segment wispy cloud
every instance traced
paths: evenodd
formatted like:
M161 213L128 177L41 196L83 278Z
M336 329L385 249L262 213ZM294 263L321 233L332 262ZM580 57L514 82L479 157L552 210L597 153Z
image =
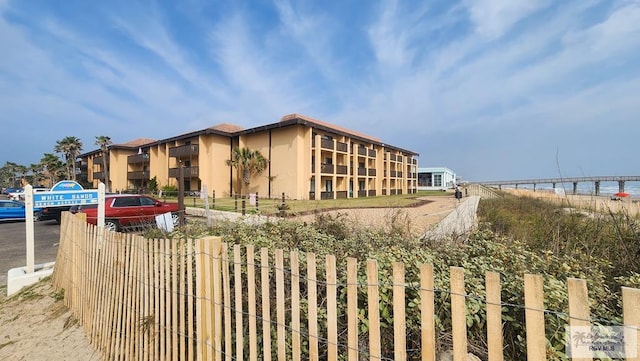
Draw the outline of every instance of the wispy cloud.
M332 3L319 6L309 2L286 0L255 4L193 1L186 4L112 2L109 6L83 5L82 11L73 7L0 0L0 47L13 50L0 57L0 107L4 116L26 122L50 122L59 125L51 134L46 151L71 128L90 145L95 135L106 134L122 142L141 136L161 138L227 121L249 127L277 121L284 114L300 112L377 136L389 143L423 153L423 166L434 160L477 173L490 166L491 159L506 152L504 147L527 144L527 153L509 151L508 163L519 155L533 162L535 143L550 147L579 133L588 137L605 122L635 130L634 119L640 111L635 95L640 91L640 4L636 1L584 0L553 1L491 0L468 1ZM456 150L440 155L438 149L457 143ZM499 135L508 140L487 142L482 139ZM612 147L614 140L598 139L602 147ZM586 146L575 141L572 146L587 152ZM511 140L525 133L528 142ZM520 164L510 164L510 169L519 169Z

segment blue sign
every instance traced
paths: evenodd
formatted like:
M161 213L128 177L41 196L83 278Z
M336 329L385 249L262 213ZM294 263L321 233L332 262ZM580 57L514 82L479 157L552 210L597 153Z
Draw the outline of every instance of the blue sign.
M34 194L34 207L39 208L48 207L80 205L93 204L98 204L98 190L77 190L75 191L61 191L39 192Z
M51 191L74 191L83 190L83 188L80 184L75 181L69 180L64 180L56 183L51 189Z

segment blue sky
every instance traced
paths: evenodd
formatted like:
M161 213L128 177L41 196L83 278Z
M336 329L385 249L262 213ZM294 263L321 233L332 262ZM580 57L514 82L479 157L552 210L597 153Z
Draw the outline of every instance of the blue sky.
M384 142L420 153L419 166L448 166L466 180L500 180L565 176L638 175L640 146L640 1L560 0L328 1L99 1L0 0L0 117L3 130L0 162L37 163L44 153L52 152L56 141L70 135L82 139L85 152L95 149L95 136L107 135L117 144L141 137L161 139L223 123L233 123L247 128L277 122L284 114L299 113L381 138Z

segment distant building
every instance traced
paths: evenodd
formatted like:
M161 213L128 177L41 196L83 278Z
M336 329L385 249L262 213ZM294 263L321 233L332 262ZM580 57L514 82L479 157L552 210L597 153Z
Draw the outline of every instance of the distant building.
M425 168L418 168L418 190L444 190L454 188L456 185L456 174L451 169L444 167L427 167Z
M80 155L79 178L96 188L100 181L108 184L111 191L145 190L154 177L160 187L178 185L180 167L183 171L184 190L191 192L201 190L205 184L209 192L216 191L217 196L229 196L238 192L238 174L226 163L235 147L257 150L267 159L267 167L262 175L253 179L246 193L259 193L261 197L280 197L283 192L289 199L308 199L312 200L367 197L417 193L417 153L387 144L374 137L302 115L292 114L284 116L279 122L248 129L229 124L221 124L208 128L160 140L138 139L127 143L110 145L107 154L98 149ZM103 169L105 163L108 170Z

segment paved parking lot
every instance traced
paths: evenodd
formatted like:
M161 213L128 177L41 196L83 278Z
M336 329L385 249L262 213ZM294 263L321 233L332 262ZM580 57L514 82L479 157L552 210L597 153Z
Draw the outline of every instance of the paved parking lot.
M26 266L26 222L4 222L0 221L0 285L6 285L7 281L7 273L9 269L13 268ZM55 261L60 233L60 227L55 221L51 221L35 222L34 233L34 243L35 263L38 264Z

